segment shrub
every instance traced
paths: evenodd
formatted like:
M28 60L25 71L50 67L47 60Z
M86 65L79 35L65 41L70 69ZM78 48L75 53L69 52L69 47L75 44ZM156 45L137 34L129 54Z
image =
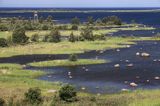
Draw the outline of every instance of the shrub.
M76 39L78 41L84 41L85 40L83 36L77 36Z
M102 19L102 23L106 24L110 24L113 25L111 24L116 25L121 25L122 23L120 18L116 16L108 16L110 17L105 17Z
M88 17L88 24L94 24L94 20L93 17Z
M5 104L5 100L1 98L0 99L0 106L4 106Z
M61 41L61 37L60 32L56 29L54 30L52 30L49 35L45 36L45 37L44 41L51 42L55 42L56 43Z
M102 25L102 20L99 18L98 18L95 23L97 24L95 25Z
M74 36L73 32L72 32L69 37L69 41L71 42L75 42L76 41L76 37Z
M96 34L98 35L94 35L94 39L99 40L105 40L106 38L105 34L98 34L100 35Z
M96 97L95 96L91 96L90 99L90 101L95 102L96 102Z
M28 22L28 24L27 22L24 26L25 30L34 30L34 28L32 24Z
M93 41L94 39L93 33L91 29L88 27L84 29L81 31L81 36L84 37L85 40L88 40Z
M61 25L56 27L58 28L56 29L63 30L68 30L69 29L67 25Z
M0 31L8 31L8 29L7 25L1 24L0 25Z
M39 19L39 23L43 23L44 21L44 19L42 15Z
M20 27L18 27L13 31L12 38L12 42L18 44L26 43L28 41L28 37L25 35L25 31L24 28Z
M39 40L39 35L36 33L37 34L33 34L30 39L30 40L34 42L38 42Z
M74 87L70 85L66 85L64 86L60 89L59 94L60 99L65 101L68 102L72 102L78 100L76 98L77 94Z
M48 30L50 28L46 25L43 25L42 28L42 30Z
M8 46L7 41L6 39L2 38L0 38L0 47L7 47Z
M50 106L57 106L58 101L57 103L57 101L61 100L59 99L59 95L57 95L57 91L51 101Z
M25 99L28 103L35 104L40 104L43 100L41 96L41 90L38 88L31 88L28 90L29 91L25 93Z
M69 58L69 61L77 61L77 57L78 59L77 55L73 54L71 54Z
M14 45L12 41L12 36L8 36L7 38L7 42L8 46L10 45Z
M8 106L14 106L13 98L11 97L8 102Z
M72 28L70 29L74 30L78 30L78 26L76 25L72 25Z
M71 22L74 26L75 23L75 25L79 25L80 23L80 19L76 17L72 19Z
M50 15L49 15L46 20L47 22L52 23L53 19L54 18Z

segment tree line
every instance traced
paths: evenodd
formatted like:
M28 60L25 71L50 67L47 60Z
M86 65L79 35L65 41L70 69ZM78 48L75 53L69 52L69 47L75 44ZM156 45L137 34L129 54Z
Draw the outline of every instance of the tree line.
M105 17L101 19L100 18L96 19L95 19L92 17L91 16L87 18L87 21L83 23L81 21L78 17L73 17L75 18L71 19L70 25L71 23L71 27L70 27L66 25L57 25L57 24L54 20L54 19L50 14L47 18L43 18L42 15L38 20L38 22L34 22L33 18L32 20L31 18L26 20L25 18L19 17L7 18L3 19L5 18L0 18L0 31L10 31L14 30L17 25L19 25L24 26L25 30L50 30L54 28L56 26L58 26L59 30L78 30L78 25L82 24L89 25L104 25L102 26L109 25L121 25L122 23L121 19L119 17L115 16L111 16Z

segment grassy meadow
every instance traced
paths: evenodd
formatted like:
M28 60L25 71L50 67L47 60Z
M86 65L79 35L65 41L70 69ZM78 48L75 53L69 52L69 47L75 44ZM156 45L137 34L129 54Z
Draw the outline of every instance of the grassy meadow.
M106 60L98 59L79 59L76 61L72 61L74 62L67 60L60 60L46 61L38 62L30 63L27 65L38 67L44 67L59 66L74 66L83 65L98 64L106 63L107 61Z

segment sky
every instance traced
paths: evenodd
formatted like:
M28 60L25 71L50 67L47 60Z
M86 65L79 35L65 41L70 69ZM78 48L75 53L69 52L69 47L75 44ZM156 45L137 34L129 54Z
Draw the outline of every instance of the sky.
M54 8L59 7L107 7L105 8L110 7L160 7L160 0L0 0L0 7L56 7Z

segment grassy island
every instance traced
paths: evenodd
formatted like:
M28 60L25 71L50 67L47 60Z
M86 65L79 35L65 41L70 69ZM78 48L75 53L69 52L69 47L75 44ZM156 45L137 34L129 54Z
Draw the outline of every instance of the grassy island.
M97 59L99 60L93 59L79 59L76 61L63 60L59 60L47 61L38 62L30 63L29 65L37 67L43 67L58 66L74 66L83 65L98 64L106 63L106 61L104 60Z

